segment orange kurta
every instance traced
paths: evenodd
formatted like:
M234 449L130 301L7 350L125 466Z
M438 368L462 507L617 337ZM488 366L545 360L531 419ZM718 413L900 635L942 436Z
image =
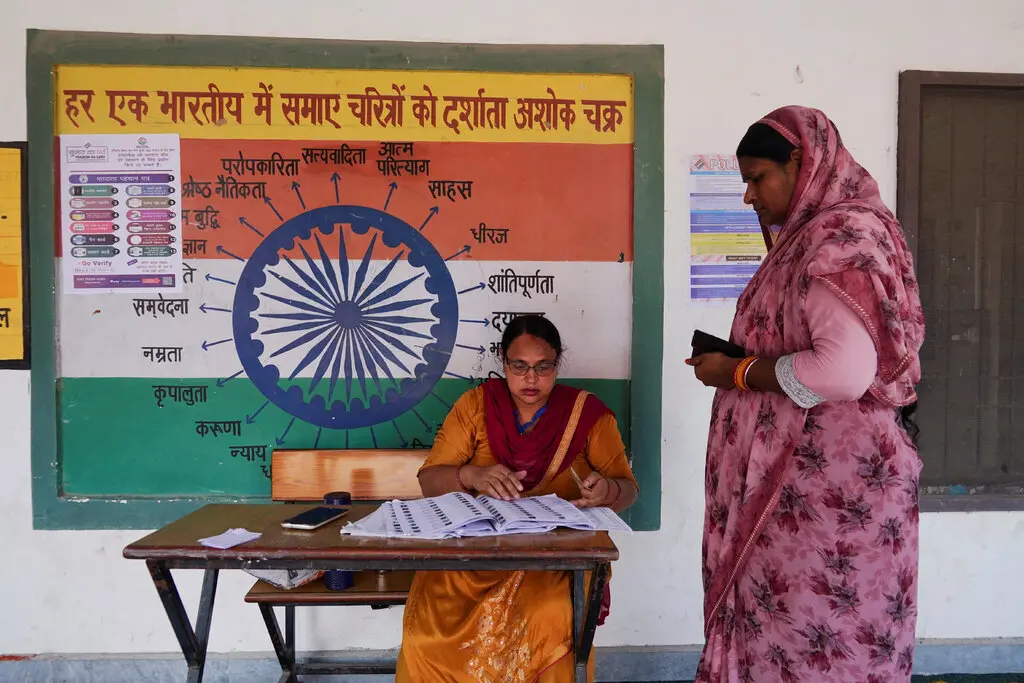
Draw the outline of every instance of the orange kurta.
M574 673L572 659L572 608L570 598L571 573L562 571L466 571L448 572L426 571L416 573L405 609L402 647L399 655L396 679L397 683L503 683L572 681ZM424 467L469 464L482 467L496 464L487 439L482 386L466 392L455 404L437 435ZM602 416L590 430L583 452L569 455L577 474L583 479L595 470L607 477L633 480L635 484L615 418L611 413ZM555 494L570 501L581 495L568 469L544 487L527 493L531 495ZM591 656L588 679L593 681L593 660Z

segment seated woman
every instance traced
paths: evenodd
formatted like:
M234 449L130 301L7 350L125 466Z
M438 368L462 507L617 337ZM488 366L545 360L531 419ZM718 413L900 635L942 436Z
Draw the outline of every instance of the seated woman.
M516 318L504 331L501 344L506 380L493 379L459 397L439 432L418 477L425 497L463 490L508 500L526 496L556 494L581 506L608 506L620 512L634 503L638 492L614 415L597 397L555 382L562 351L560 336L554 325L542 316L528 315ZM416 573L405 610L402 646L395 681L435 682L573 681L572 618L569 571L431 571ZM582 491L569 472L570 465L583 481ZM602 618L607 610L607 593L602 606ZM593 681L593 657L587 673Z

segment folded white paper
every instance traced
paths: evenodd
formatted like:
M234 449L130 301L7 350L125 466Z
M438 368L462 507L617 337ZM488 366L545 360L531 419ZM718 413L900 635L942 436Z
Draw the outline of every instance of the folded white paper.
M204 546L219 549L228 549L235 546L260 538L262 534L257 532L252 532L242 528L234 528L226 531L216 536L200 539L198 542Z

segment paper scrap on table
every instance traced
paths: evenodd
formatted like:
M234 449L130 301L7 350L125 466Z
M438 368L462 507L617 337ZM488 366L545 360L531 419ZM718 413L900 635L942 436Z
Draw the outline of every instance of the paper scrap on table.
M241 544L260 538L262 534L257 532L252 532L242 528L234 528L226 531L216 536L200 539L198 542L204 546L219 549L228 549Z

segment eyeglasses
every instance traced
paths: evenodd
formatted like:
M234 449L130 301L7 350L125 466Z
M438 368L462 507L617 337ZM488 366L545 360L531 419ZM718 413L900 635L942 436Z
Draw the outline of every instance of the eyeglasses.
M554 361L543 361L535 365L529 365L523 361L515 360L506 363L512 374L519 376L525 376L532 368L539 377L545 377L551 375L555 370L558 364Z

